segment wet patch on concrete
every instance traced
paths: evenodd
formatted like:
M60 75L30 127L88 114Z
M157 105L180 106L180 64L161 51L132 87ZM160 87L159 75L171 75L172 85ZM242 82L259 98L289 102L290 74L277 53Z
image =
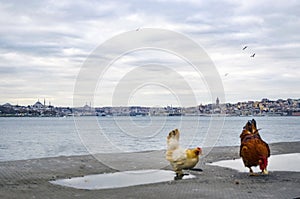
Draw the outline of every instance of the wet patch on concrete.
M125 187L140 185L150 184L162 182L166 182L174 180L175 172L168 170L137 170L133 171L126 171L122 172L108 173L93 175L89 175L81 177L76 177L68 179L59 179L54 181L50 181L50 183L58 185L70 187L78 189L86 189L90 190L101 189L109 189ZM183 181L185 179L195 178L195 176L190 174L183 177Z
M285 171L300 172L300 166L299 168L300 162L300 153L291 153L289 154L271 155L269 159L268 160L268 165L267 169L270 171ZM237 159L233 160L224 160L207 164L210 165L224 167L232 169L237 170L240 172L249 172L249 169L244 166L242 159ZM259 167L252 167L254 172L260 172Z

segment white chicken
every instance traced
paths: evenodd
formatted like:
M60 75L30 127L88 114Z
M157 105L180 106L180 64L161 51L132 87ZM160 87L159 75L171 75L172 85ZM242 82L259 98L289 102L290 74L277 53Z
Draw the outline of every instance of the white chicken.
M184 176L183 169L192 169L198 163L199 159L199 155L203 154L202 153L202 149L199 147L192 149L185 149L181 148L179 144L179 140L180 134L178 129L176 129L171 131L167 137L167 145L166 158L170 163L173 169L176 173L176 175L175 180L180 179Z

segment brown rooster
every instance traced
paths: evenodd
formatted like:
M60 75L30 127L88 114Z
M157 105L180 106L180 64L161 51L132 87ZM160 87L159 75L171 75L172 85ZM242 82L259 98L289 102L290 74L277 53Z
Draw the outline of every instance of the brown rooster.
M242 157L245 167L248 167L250 171L250 175L256 175L251 168L253 166L259 166L263 174L268 174L267 168L268 162L268 157L270 157L270 150L268 144L262 140L259 134L258 130L256 126L256 122L253 118L252 121L248 121L244 127L242 132L240 136L241 140L240 152L240 156Z
M202 151L202 149L198 147L193 149L184 149L180 147L179 142L179 136L180 134L178 129L176 129L171 131L167 137L167 145L166 158L170 163L173 169L176 173L176 175L175 180L182 179L183 175L184 177L183 169L191 169L198 163L199 159L199 155L201 155ZM196 169L200 171L202 169Z

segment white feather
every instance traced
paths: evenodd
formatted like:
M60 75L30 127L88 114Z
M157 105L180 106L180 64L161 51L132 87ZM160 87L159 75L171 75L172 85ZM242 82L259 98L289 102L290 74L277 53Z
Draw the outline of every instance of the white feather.
M172 157L174 161L179 161L184 160L187 158L186 154L186 150L180 147L178 148L177 149L173 151Z
M167 150L177 150L175 149L179 148L179 144L178 140L174 139L176 138L172 138L168 140Z

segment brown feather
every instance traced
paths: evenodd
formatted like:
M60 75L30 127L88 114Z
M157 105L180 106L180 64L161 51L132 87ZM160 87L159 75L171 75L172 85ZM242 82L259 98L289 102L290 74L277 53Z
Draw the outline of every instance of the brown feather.
M240 136L241 140L240 151L240 155L242 158L245 166L249 168L251 173L251 167L253 166L257 166L262 163L261 162L262 159L266 159L266 161L269 156L270 158L270 149L267 143L262 140L259 134L258 130L256 126L256 121L253 119L252 121L248 121L244 127L242 132ZM266 164L265 167L267 166Z

